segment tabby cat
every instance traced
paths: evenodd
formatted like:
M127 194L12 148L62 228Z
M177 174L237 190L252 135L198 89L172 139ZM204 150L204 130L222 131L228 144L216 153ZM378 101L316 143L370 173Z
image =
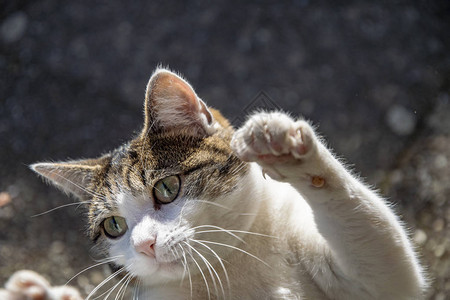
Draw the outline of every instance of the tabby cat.
M33 170L64 191L75 195L87 202L89 235L115 267L115 275L121 280L117 287L134 285L135 298L141 299L422 299L426 281L410 242L399 220L382 198L351 174L330 152L307 121L293 118L281 112L259 112L251 115L243 126L235 131L219 112L207 106L196 94L190 84L178 75L166 69L158 68L150 78L145 95L145 119L142 131L128 143L100 158L54 163L38 163L31 166ZM99 292L96 288L88 298Z

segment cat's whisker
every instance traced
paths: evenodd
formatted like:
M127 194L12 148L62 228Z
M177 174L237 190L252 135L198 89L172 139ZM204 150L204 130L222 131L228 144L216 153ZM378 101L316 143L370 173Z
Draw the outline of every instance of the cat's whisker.
M181 256L178 252L179 251L175 248L170 247L169 249L173 256L174 260L178 260ZM183 285L184 278L186 271L186 266L185 266L183 261L181 261L181 263L183 266L183 275L181 276L180 287Z
M117 285L117 286L120 285L121 281L124 280L122 285L120 287L116 293L114 300L119 300L120 296L121 296L123 291L125 290L125 287L130 276L129 277L128 275L121 279L121 280ZM109 292L112 294L112 291ZM109 298L104 299L106 300Z
M128 274L128 278L124 283L118 292L115 298L115 300L119 300L121 298L123 300L124 297L129 284L133 278L131 274ZM121 291L122 289L122 293Z
M185 264L188 274L188 275L190 286L190 299L192 299L193 295L193 291L192 280L190 271L188 262L187 261L186 253L184 249L181 244L177 244L180 246L182 253L184 261L184 266Z
M198 234L205 233L220 232L224 232L229 234L232 233L240 233L245 234L258 236L272 238L278 239L278 237L264 234L253 232L241 230L229 230L225 231L221 229L216 229L218 230L213 230L197 231L194 233Z
M85 300L89 300L95 293L107 283L118 275L125 270L125 267L123 267L121 268L112 274L110 275L105 279L91 291ZM106 292L102 294L101 293L100 297L106 293Z
M181 262L183 266L183 272L182 277L180 281L179 287L182 287L184 283L185 278L187 273L187 267L184 261L185 260L181 260Z
M213 282L214 288L217 296L218 292L216 281L215 277L217 280L221 289L221 291L224 297L225 297L225 294L222 282L220 277L215 269L211 263L206 259L204 255L203 255L194 247L186 243L203 261L205 264L210 274L211 278ZM214 276L213 274L214 272Z
M246 242L241 238L235 234L234 235L231 231L217 230L207 230L203 231L196 231L195 234L209 233L216 232L221 232L226 233L237 239L243 243L246 244Z
M112 262L116 259L123 256L124 255L119 255L121 256L117 256L109 258L99 262L99 263L93 265L86 268L79 272L67 281L64 286L65 286L71 282L74 279L81 274L89 270L98 266L99 266Z
M123 299L126 293L128 287L133 278L133 277L130 273L128 277L128 278L124 283L122 287L123 288L121 294L120 291L118 293L115 300Z
M126 280L130 274L128 274L121 279L110 289L109 290L107 294L104 299L105 300L107 300L109 297L120 284L124 281L126 281ZM122 285L118 292L119 294L122 288ZM94 300L98 298L100 298L98 297L96 298L94 298Z
M211 300L211 295L209 285L207 280L205 276L203 271L197 261L194 257L191 252L188 252L192 260L195 264L199 270L204 281L208 296L208 299ZM189 245L187 242L183 242L184 244Z
M75 205L80 206L84 204L87 204L91 201L83 201L81 202L77 202L61 205L57 207L51 209L44 212L40 213L30 216L32 218L36 217L41 216L59 209Z
M270 268L272 268L270 265L256 256L240 248L230 245L222 243L210 241L204 240L197 240L197 241L216 245L230 248L241 252L248 255L253 258L257 260L265 265Z
M94 259L94 261L98 263L103 262L111 260L109 259L115 260L124 256L125 255L116 255L118 256L113 256L101 259Z
M92 299L94 300L98 299L104 296L105 295L109 294L109 292L117 285L115 285L109 288L105 291L96 297Z
M142 283L142 279L139 278L136 284L133 297L136 296L136 300L139 300L139 292L141 288Z
M235 234L231 231L221 227L213 225L201 225L193 228L195 231L195 229L208 227L209 228L214 228L218 231L224 232L229 234L230 235L234 237L240 241L245 244L246 242L241 238ZM204 232L206 231L202 231L198 232L194 232L197 233L195 234Z
M181 260L181 262L183 266L183 272L182 277L180 281L180 285L178 286L182 287L182 285L183 285L187 270L187 266L185 264L183 260ZM181 256L176 248L172 248L174 249L170 249L170 250L174 256L175 259L182 258L182 254Z
M190 201L205 203L216 206L222 208L229 210L233 210L232 209L228 207L211 201L195 199L193 199Z
M134 286L133 295L133 300L138 300L138 297L141 283L141 279L137 279L136 285Z
M195 240L190 240L197 243L208 249L216 257L224 272L227 283L228 291L230 294L231 290L230 282L229 278L228 273L223 263L223 259L210 247L199 241ZM225 296L224 294L224 298L226 298Z
M109 297L114 291L121 283L122 281L126 281L124 283L116 294L116 298L119 295L124 285L127 280L126 278L130 278L132 274L128 273L126 274L125 274L123 278L113 286L104 292L100 295L93 299L94 300L99 298L106 294L107 294L104 300L107 300Z

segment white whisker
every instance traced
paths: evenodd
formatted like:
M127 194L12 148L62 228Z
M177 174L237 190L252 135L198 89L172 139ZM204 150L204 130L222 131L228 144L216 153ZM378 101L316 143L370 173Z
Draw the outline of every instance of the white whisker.
M253 258L259 261L268 267L271 268L271 266L256 256L244 250L234 246L222 243L210 241L202 240L197 240L197 241L205 243L213 244L221 246L228 247L232 249L236 250L248 255Z
M193 228L195 231L195 229L208 227L218 229L216 230L224 232L234 237L240 241L245 244L246 242L241 238L235 234L231 231L221 227L213 225L201 225ZM200 231L201 234L201 232L203 232L204 231ZM196 232L197 233L199 233L200 232Z
M112 293L123 281L127 279L130 274L128 274L125 276L110 289L109 289L108 293L105 297L104 300L107 300ZM100 296L96 298L94 298L94 300L100 297ZM120 293L120 288L119 291Z
M139 290L140 289L141 279L138 279L136 284L134 288L133 295L133 300L138 300Z
M231 293L231 289L229 277L226 269L222 261L222 259L212 248L208 246L203 243L196 240L192 240L192 241L197 243L201 245L211 251L216 258L218 259L219 263L221 266L224 272L226 279L229 293L230 291ZM225 295L224 293L224 297L226 297Z
M193 256L192 253L188 252L188 253L192 259L194 263L195 263L201 274L205 283L206 289L207 289L208 299L210 300L211 298L210 289L206 278L203 271L198 263ZM185 242L184 242L183 243L187 245L189 244Z
M186 256L186 252L185 251L181 245L182 244L178 244L180 247L183 254L184 263L187 269L188 275L190 286L190 299L192 299L193 295L193 293L192 280L190 271Z
M75 278L86 271L87 271L95 267L106 264L112 262L116 259L120 257L122 257L122 255L118 256L117 256L109 258L98 263L88 267L79 272L71 278L66 282L65 286L68 284Z
M89 300L94 294L108 282L119 274L125 270L125 267L123 267L121 268L112 274L110 275L92 290L85 300ZM99 296L101 296L105 294L104 292L103 294Z
M186 244L202 259L206 266L211 276L216 294L217 296L218 292L215 277L216 277L221 289L222 293L224 296L225 298L225 294L222 282L221 281L220 277L213 266L212 265L199 251L192 246L187 243Z
M221 229L216 229L218 230L212 230L198 231L194 233L198 234L202 233L219 232L224 232L229 234L232 233L240 233L252 235L264 237L274 238L276 239L279 237L263 234L254 232L239 230L229 230L225 231Z
M81 206L81 205L89 203L91 201L81 201L83 202L79 202L71 203L67 204L56 207L41 213L40 213L30 216L32 218L36 217L41 216L59 209L75 205Z
M124 283L119 290L116 295L115 300L119 300L119 298L123 298L126 292L126 290L129 284L132 279L133 278L131 274L129 274L123 278L129 277L124 281Z
M180 288L183 285L184 281L187 271L187 267L182 259L181 262L183 266L183 272L182 277L180 281ZM170 250L174 256L175 259L183 257L181 256L176 248L173 249L170 249Z
M233 210L232 209L226 206L213 202L205 200L193 199L189 200L192 201L199 202L204 203L205 203L215 206L225 209L229 210Z
M98 263L107 261L111 259L115 259L113 260L120 258L124 256L125 255L116 255L118 256L114 256L100 259L94 259L93 257L94 261Z

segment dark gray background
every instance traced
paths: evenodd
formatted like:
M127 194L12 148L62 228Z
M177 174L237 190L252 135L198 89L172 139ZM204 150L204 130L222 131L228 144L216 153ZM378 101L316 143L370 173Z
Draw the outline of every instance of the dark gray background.
M0 2L0 191L5 199L11 198L11 202L0 208L0 282L4 282L13 271L24 268L40 271L56 284L62 284L84 267L93 264L94 254L89 254L90 244L83 234L83 209L66 208L35 218L30 216L73 201L51 188L47 187L27 169L27 165L36 161L96 156L125 142L141 126L144 89L150 75L159 62L183 74L207 103L219 109L237 125L245 116L244 109L258 101L262 90L275 105L296 115L302 115L314 121L334 149L394 203L417 245L434 281L429 299L444 299L450 292L450 207L449 203L450 125L449 93L450 81L450 6L449 1L346 1L344 5L337 1L216 1L212 6L202 1L172 3L161 1L15 1ZM72 282L87 291L102 278L102 267L84 273Z

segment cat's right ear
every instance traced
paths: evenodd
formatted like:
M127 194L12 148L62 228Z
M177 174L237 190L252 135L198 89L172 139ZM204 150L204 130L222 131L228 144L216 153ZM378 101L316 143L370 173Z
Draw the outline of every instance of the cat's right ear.
M93 193L90 189L90 185L95 175L102 169L101 160L91 159L93 160L82 160L65 162L51 163L37 163L30 166L30 168L49 182L63 191L67 193L72 194L81 199L92 198Z
M144 111L145 109L145 119L144 128L141 134L144 137L155 132L168 131L181 131L194 136L207 136L213 134L220 126L207 106L197 95L191 85L180 76L166 69L159 68L152 75L147 86L146 93Z

